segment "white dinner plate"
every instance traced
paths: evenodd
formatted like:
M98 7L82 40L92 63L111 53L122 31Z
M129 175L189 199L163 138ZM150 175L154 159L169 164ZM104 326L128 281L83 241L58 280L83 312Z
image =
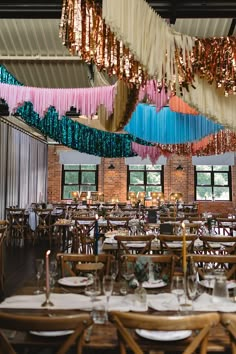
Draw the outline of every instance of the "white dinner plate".
M52 337L63 336L71 334L75 331L71 330L66 330L64 331L30 331L30 333L37 336Z
M154 280L150 282L148 281L143 282L142 286L147 289L158 288L164 287L168 284L167 283L160 279L156 280Z
M206 279L199 281L200 284L205 287L211 289L213 289L215 280L213 279L210 280L210 282ZM228 290L233 289L236 287L236 283L232 281L227 281L227 286Z
M58 280L58 283L62 285L67 286L74 287L85 286L89 285L93 283L93 280L86 277L76 276L72 277L65 277Z
M144 338L153 340L162 341L172 341L181 340L189 337L190 335L191 337L192 331L190 330L170 331L155 331L140 329L136 329L136 333L140 336Z

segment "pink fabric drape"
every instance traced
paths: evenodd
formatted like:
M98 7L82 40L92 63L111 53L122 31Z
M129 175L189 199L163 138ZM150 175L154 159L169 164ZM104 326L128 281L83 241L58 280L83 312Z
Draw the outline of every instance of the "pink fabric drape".
M154 164L155 164L159 157L162 155L168 158L171 154L172 153L162 151L162 149L156 146L147 146L138 144L134 142L132 142L132 151L140 156L142 159L147 158L149 157L153 165Z
M200 113L198 112L187 104L180 98L177 96L172 96L169 101L169 106L172 111L182 113L194 115L198 115Z
M11 85L2 83L0 83L0 97L6 101L9 107L10 113L14 113L19 106L20 106L25 102L30 102L33 104L34 110L38 113L40 117L44 117L45 114L50 106L54 106L58 112L60 117L64 115L66 111L69 111L72 106L81 112L82 115L91 116L96 114L98 108L102 103L106 108L109 115L113 112L114 97L116 93L116 86L117 85L91 88L75 88L63 89L41 88Z
M139 100L140 102L146 100L156 105L156 107L157 111L158 111L167 104L169 98L169 94L170 94L164 86L164 84L162 88L155 80L149 80L145 85L140 88L139 95Z

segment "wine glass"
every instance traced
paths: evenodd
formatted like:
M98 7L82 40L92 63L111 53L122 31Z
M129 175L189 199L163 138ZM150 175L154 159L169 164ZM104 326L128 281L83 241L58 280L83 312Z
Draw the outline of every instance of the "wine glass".
M180 275L176 275L172 277L171 286L171 293L175 294L177 298L178 304L178 310L180 313L180 305L181 297L185 294L185 290L184 277Z
M114 280L112 276L106 275L104 275L103 280L103 291L106 297L106 319L108 319L108 318L109 300L112 293L113 289Z
M187 278L187 292L188 298L192 301L196 298L197 294L198 283L197 280L197 275L195 274L193 275L188 275Z
M113 289L113 293L114 295L117 294L116 287L115 285L117 285L116 282L119 272L119 264L118 260L112 260L110 266L110 271L109 273L113 279L114 283Z
M34 292L34 294L41 294L42 292L42 290L40 290L40 280L43 273L44 267L44 260L42 259L36 259L35 262L36 274L37 284L37 288Z
M93 305L96 300L96 297L101 294L101 282L99 277L97 276L91 276L93 277L88 277L88 280L85 289L85 294L89 296L90 296L92 307L93 309Z
M211 263L205 263L203 267L204 274L204 278L206 281L206 286L208 287L208 291L213 288L213 282L215 278L214 269Z

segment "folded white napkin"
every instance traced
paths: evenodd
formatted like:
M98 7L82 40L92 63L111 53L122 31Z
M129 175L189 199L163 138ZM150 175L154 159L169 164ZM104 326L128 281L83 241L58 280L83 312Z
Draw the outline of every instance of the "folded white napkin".
M206 293L202 293L193 303L193 310L196 311L210 311L231 312L236 312L236 303L231 300L232 299L220 298L217 299L213 297L213 296Z
M52 293L50 297L51 302L54 304L53 309L86 309L91 308L91 302L90 298L84 295L68 293L69 294L60 294ZM38 309L43 309L42 304L45 300L45 294L41 294L37 295L19 295L6 298L1 304L0 302L0 308L7 308Z
M173 294L169 293L159 293L161 294L153 295L149 295L148 298L148 306L153 309L159 311L177 311L179 306L178 305L177 297Z

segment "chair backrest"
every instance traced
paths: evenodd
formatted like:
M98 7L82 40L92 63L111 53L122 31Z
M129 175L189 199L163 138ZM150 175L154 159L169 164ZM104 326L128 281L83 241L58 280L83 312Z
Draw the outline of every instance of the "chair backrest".
M176 260L177 260L177 257L173 255L163 255L157 254L153 255L147 254L145 255L141 256L146 258L148 263L149 262L156 266L154 268L154 272L158 273L158 278L160 278L164 280L169 283L171 283L171 280L174 273ZM119 278L121 275L121 269L124 262L130 262L135 263L141 255L124 255L122 256L121 257L121 261L119 264Z
M54 331L71 330L72 332L71 334L65 337L65 339L55 353L60 354L66 354L71 347L76 341L77 345L77 353L82 353L82 340L85 329L92 325L93 321L90 314L62 315L55 316L25 315L16 314L8 313L0 312L0 328L3 329L15 330L24 331ZM8 354L16 354L16 352L11 345L7 338L1 330L0 333L0 343L1 353Z
M188 256L188 261L192 258L193 261L197 267L200 278L204 279L204 273L205 275L204 269L208 269L210 265L214 271L214 269L218 269L220 268L225 270L225 272L227 279L236 279L236 255L220 255L200 254L192 254Z
M61 275L62 277L69 276L75 276L79 271L78 267L76 267L80 264L87 264L88 266L87 270L88 272L92 270L92 266L90 265L94 264L95 266L93 270L96 271L96 263L100 263L104 264L103 273L105 274L109 274L110 270L111 262L116 258L112 255L108 254L101 254L97 255L91 254L82 254L62 253L58 253L56 257L60 267L61 271ZM87 269L83 268L83 272Z
M203 242L203 249L204 253L211 254L219 254L219 249L221 254L236 254L236 236L217 236L203 235L198 238ZM219 247L214 247L217 246Z
M34 211L37 218L38 216L38 227L40 228L44 228L51 227L52 225L52 223L51 214L53 210L52 209L48 209L36 208Z
M221 323L226 329L230 337L231 348L231 352L232 354L236 354L236 314L230 313L223 313L225 314L221 314Z
M10 228L23 228L25 224L25 209L23 208L6 208L6 213L7 219L9 223Z
M160 244L161 252L162 253L166 252L174 255L178 248L181 250L182 248L181 242L183 241L183 236L171 235L159 235L158 238L160 240ZM199 237L196 235L186 235L187 248L187 252L189 253L193 253L194 249L194 244L195 240ZM173 246L177 246L177 243L179 243L179 247L172 247Z
M128 313L115 311L111 311L110 314L111 320L115 323L119 338L120 352L124 354L127 353L127 346L136 354L143 354L144 352L138 342L138 337L131 334L130 330L140 329L151 330L169 331L178 329L179 330L191 330L194 332L192 341L186 343L186 347L183 351L184 354L189 354L194 353L199 347L201 354L205 354L207 352L208 336L211 329L219 323L220 317L218 313L211 313L195 315L177 316L163 316L147 314ZM165 344L162 349L160 341L158 345L158 350L163 351Z
M151 249L151 243L152 241L155 237L155 235L146 235L138 236L140 235L134 236L123 236L118 235L114 236L114 239L117 240L118 256L119 256L123 253L130 254L135 253L139 254L143 254L150 253Z
M120 228L123 228L128 229L129 227L129 222L131 219L131 217L110 217L110 216L106 218L107 220L107 228L108 230L112 230Z

